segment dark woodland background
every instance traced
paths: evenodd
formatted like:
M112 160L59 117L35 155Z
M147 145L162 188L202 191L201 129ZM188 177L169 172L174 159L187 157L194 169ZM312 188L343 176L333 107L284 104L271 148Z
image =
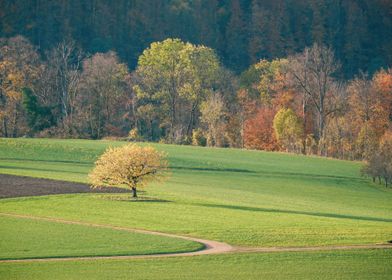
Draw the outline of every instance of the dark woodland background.
M221 60L227 68L237 73L263 58L268 59L283 57L299 52L316 42L330 47L334 50L336 58L342 63L344 78L351 78L361 70L371 74L380 68L390 66L392 62L392 0L386 0L244 0L169 0L165 1L145 0L82 0L53 1L47 0L0 0L0 37L25 36L43 53L65 39L73 39L85 51L91 53L115 50L122 61L126 61L131 71L135 68L139 55L150 43L168 38L177 38L196 44L203 44L216 50Z

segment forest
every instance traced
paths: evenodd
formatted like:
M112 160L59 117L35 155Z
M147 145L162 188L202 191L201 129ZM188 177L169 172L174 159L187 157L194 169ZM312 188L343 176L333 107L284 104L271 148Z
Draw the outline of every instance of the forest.
M39 52L43 54L65 40L74 40L81 49L90 54L112 50L116 52L121 60L126 63L131 70L135 69L139 56L152 42L161 41L167 38L178 38L197 45L205 45L215 50L225 67L238 74L261 59L282 58L300 52L306 47L316 43L329 46L333 49L336 57L342 64L342 73L345 78L352 78L361 70L372 74L380 68L390 66L392 62L392 6L390 0L218 0L118 0L114 1L100 0L54 0L2 0L0 4L0 37L10 37L22 35L30 40L33 45L37 46Z
M361 159L380 162L382 157L392 158L392 68L392 27L391 6L389 1L260 1L152 1L118 1L118 5L110 5L104 1L2 1L0 11L0 137L47 137L100 139L111 138L205 146L231 147L310 154L354 160ZM18 14L19 21L11 16Z

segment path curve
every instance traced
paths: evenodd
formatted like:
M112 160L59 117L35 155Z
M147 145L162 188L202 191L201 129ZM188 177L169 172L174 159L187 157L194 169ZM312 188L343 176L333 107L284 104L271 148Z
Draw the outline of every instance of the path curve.
M82 222L53 218L6 213L0 213L0 216L4 216L18 218L46 221L67 224L80 225L101 228L124 231L168 237L182 239L197 242L203 244L204 248L198 251L175 253L167 253L143 255L110 256L77 257L64 257L44 258L22 259L0 260L0 263L11 262L27 262L36 261L34 262L43 261L59 261L82 260L111 259L124 259L147 258L165 257L184 256L193 256L211 254L220 254L233 251L235 250L231 245L221 242L196 238L161 232L146 230L123 227L100 224Z
M107 225L74 221L54 218L43 217L6 213L0 213L0 216L4 216L18 218L47 221L68 224L79 225L117 230L146 234L176 238L193 241L203 244L204 248L198 251L175 253L140 255L100 256L84 257L56 257L42 258L20 259L0 260L0 263L31 262L42 262L65 261L91 260L120 259L142 259L151 258L174 257L179 257L194 256L212 254L237 253L244 253L257 252L261 253L282 252L295 252L318 251L344 250L367 249L392 249L392 244L374 244L352 245L317 246L303 247L246 247L232 246L227 243L173 234L154 231Z

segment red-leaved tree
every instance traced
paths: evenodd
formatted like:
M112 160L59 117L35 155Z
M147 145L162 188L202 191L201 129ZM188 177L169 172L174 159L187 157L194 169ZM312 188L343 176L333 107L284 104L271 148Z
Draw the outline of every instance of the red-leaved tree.
M244 144L246 148L255 149L266 150L271 151L278 150L278 146L277 141L274 134L273 125L273 121L275 114L275 110L268 108L261 108L255 116L245 121L244 134Z

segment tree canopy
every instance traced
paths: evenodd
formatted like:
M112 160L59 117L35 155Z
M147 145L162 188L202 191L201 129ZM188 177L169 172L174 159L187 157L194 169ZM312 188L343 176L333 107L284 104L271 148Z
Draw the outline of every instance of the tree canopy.
M159 152L154 148L149 146L145 147L141 147L134 144L129 144L121 147L109 148L100 156L100 158L96 161L94 169L90 172L89 177L91 183L93 187L99 187L103 186L114 187L126 187L132 189L133 197L137 197L137 189L145 187L150 183L154 181L162 181L167 175L168 162L166 160L166 154L163 152Z
M164 135L172 142L181 142L187 137L191 137L192 131L198 122L198 110L201 102L219 86L220 70L220 64L218 58L213 50L204 46L196 46L189 43L185 43L178 39L168 39L161 42L152 43L150 47L143 52L139 59L137 68L135 72L133 88L136 94L138 104L142 107L138 110L148 111L140 116L140 121L148 123L149 114L154 112L156 121L159 122L155 125L164 130Z

